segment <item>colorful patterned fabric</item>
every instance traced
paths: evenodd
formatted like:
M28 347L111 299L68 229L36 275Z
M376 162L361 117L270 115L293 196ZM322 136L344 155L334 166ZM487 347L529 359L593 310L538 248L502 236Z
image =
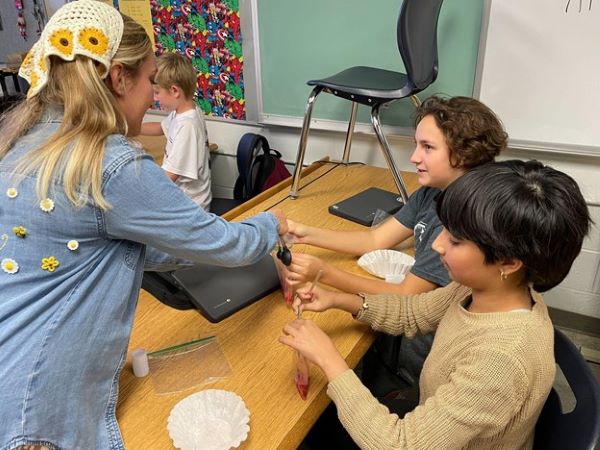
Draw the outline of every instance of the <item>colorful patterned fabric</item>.
M197 92L196 103L205 114L233 119L245 120L245 112L243 70L242 39L240 24L239 0L151 0L152 16L157 55L167 52L176 52L189 58L197 72Z

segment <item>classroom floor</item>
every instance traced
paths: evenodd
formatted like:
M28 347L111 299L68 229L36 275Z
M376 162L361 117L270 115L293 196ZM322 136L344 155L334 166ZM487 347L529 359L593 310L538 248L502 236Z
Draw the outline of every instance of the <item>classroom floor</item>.
M590 334L579 331L576 329L564 327L556 327L565 333L577 347L579 347L582 353L600 384L600 334ZM566 411L572 410L575 404L573 396L564 377L558 370L554 386L561 399L562 404ZM596 445L595 450L600 450L600 441Z

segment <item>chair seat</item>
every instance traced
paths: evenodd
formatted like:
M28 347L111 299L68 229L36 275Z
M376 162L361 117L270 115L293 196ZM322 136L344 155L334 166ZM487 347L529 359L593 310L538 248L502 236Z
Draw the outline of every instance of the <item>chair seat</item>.
M321 86L329 90L331 94L366 105L372 105L375 103L381 103L410 96L419 91L409 85L407 75L403 73L382 69L364 66L355 66L338 73L332 76L322 79L308 81L307 85L316 86Z

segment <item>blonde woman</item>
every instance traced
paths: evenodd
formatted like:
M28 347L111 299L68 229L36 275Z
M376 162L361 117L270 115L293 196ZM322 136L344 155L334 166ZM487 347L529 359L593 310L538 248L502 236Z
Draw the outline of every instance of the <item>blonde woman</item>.
M138 135L145 111L153 101L152 81L156 68L151 43L142 27L106 4L91 0L81 0L66 4L54 14L24 62L20 73L31 84L26 100L7 114L0 124L0 293L0 449L43 447L50 449L123 449L115 414L120 370L123 364L144 268L171 268L194 261L234 266L252 263L271 251L279 234L287 230L284 218L264 213L241 223L229 223L202 210L184 195L144 153L131 145L126 136Z

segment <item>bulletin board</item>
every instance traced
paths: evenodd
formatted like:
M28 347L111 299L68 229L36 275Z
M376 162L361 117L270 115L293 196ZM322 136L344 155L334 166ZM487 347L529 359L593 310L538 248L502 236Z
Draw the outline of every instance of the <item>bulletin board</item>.
M115 7L119 8L121 12L130 16L145 27L149 35L153 37L157 56L166 52L176 52L190 60L197 73L197 90L195 102L206 115L241 120L246 120L244 92L242 41L239 0L112 0Z
M243 62L239 4L239 0L150 0L156 55L166 52L176 52L188 58L192 63L197 73L198 85L196 103L206 115L242 120L246 119L244 96Z

